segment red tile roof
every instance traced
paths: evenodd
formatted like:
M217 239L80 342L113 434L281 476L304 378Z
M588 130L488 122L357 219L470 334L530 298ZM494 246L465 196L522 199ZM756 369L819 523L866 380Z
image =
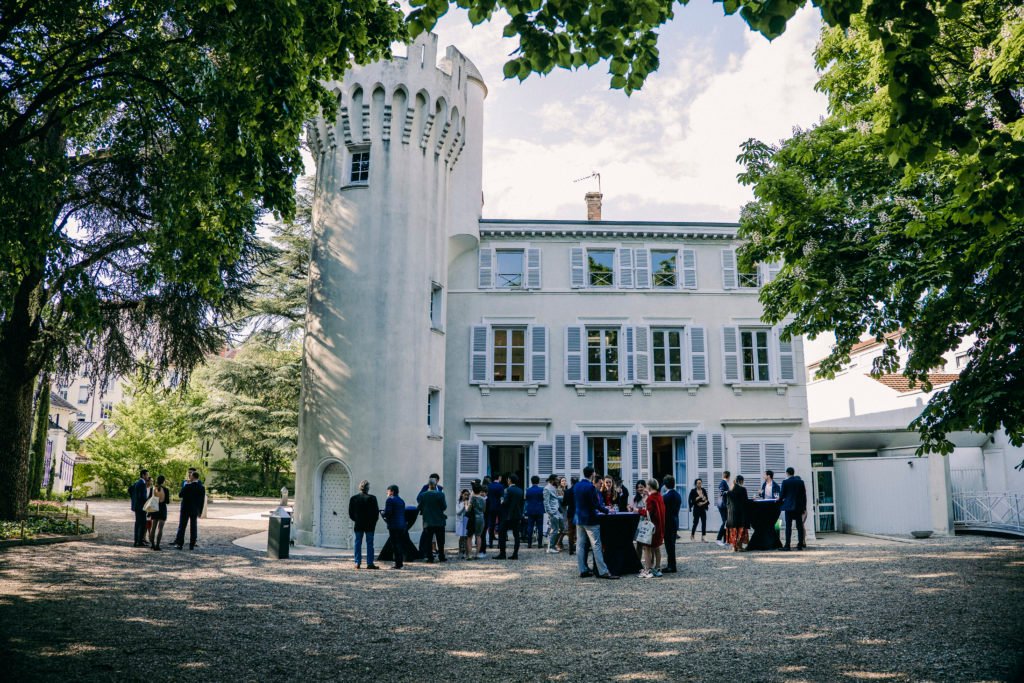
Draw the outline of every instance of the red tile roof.
M855 343L851 348L850 355L852 357L864 351L869 350L882 345L885 342L880 342L873 338ZM902 329L895 332L886 334L884 338L886 340L890 339L895 340L899 339L903 333ZM817 368L824 359L819 359L808 366L808 368Z
M900 393L907 393L921 390L921 383L910 386L910 379L901 374L891 373L871 378ZM960 376L954 373L931 373L928 378L934 388L950 384Z

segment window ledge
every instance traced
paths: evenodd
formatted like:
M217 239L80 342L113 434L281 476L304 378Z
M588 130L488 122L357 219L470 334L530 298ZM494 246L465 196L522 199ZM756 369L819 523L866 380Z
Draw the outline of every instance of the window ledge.
M437 333L441 335L445 335L445 331L442 327L431 326L431 331Z
M443 440L443 436L444 435L431 433L431 434L426 435L428 440L439 441Z
M513 390L526 391L527 395L534 396L537 394L540 385L535 383L495 383L491 384L483 384L479 385L481 395L486 396L490 394L492 390L500 390L498 391Z
M744 390L774 390L780 396L784 396L787 392L790 384L768 383L733 383L731 385L734 395L741 396Z
M367 188L369 184L368 182L350 182L340 186L339 190L343 190L355 188Z
M649 385L645 385L645 395L650 395L652 389L661 389L686 390L689 396L696 396L700 384L682 383L658 382L653 382Z

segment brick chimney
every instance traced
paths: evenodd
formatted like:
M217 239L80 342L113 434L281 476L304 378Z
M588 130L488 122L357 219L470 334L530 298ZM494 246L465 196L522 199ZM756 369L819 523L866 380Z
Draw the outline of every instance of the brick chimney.
M587 206L587 221L601 221L602 217L602 202L603 194L599 192L589 192L585 194L585 199Z

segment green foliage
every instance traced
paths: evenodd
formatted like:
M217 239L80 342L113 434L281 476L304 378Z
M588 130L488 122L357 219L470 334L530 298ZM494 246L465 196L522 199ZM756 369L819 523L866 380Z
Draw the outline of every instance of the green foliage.
M387 56L391 42L406 36L400 9L389 0L287 0L178 2L170 0L10 0L0 16L0 389L21 396L43 369L66 373L77 367L82 349L89 349L97 375L124 374L136 368L138 349L146 349L145 369L156 376L171 368L184 374L225 343L225 323L241 306L262 255L255 233L259 219L269 211L289 220L294 213L294 183L303 166L298 146L304 123L321 111L334 112L335 100L321 83L341 76L351 64ZM0 516L15 517L24 511L32 411L20 409L0 414L0 440L13 445L0 450Z
M211 465L210 472L210 484L208 488L215 493L222 493L235 496L258 496L279 497L281 487L286 486L294 492L294 479L285 474L279 476L276 483L263 482L263 474L259 463L237 458L226 458Z
M741 254L742 262L786 260L781 275L761 291L767 320L786 321L786 333L810 335L834 330L838 342L817 373L829 378L848 361L851 347L867 332L882 342L887 334L903 329L899 343L909 355L901 365L896 344L890 339L873 372L902 372L929 391L928 372L942 364L942 355L971 335L977 338L958 380L933 397L913 426L921 432L923 452L951 452L947 433L963 430L992 432L1004 427L1014 445L1024 444L1024 168L1024 55L1019 41L1024 29L1024 10L991 0L951 4L929 24L926 46L930 71L943 85L908 110L899 94L907 87L892 76L893 53L878 38L876 2L845 31L827 28L817 53L819 65L826 69L818 85L829 97L831 115L823 123L774 147L751 139L743 148L741 181L753 187L755 201L743 209L740 234L751 241ZM922 22L920 5L913 4L903 22Z
M189 466L200 467L198 444L193 431L190 415L200 399L194 394L157 387L137 380L126 394L126 401L114 408L112 419L115 429L113 436L98 432L84 442L84 449L91 461L89 471L103 486L108 497L127 497L127 487L137 479L140 469L147 468L154 479L161 474L170 482L181 482Z
M217 439L232 458L241 459L254 466L259 475L260 490L276 493L281 487L282 473L289 471L297 450L299 394L301 383L301 347L298 341L282 342L257 336L242 346L233 357L214 357L196 374L195 381L203 394L203 400L191 410L198 432L203 438ZM246 479L244 472L237 469L226 474L231 481ZM218 490L227 490L217 481Z
M0 540L21 539L19 538L32 539L42 535L70 535L91 533L92 529L88 525L76 524L74 519L67 520L45 517L31 517L23 522L7 521L0 521Z
M36 418L32 443L31 466L29 476L27 493L29 497L38 495L42 485L46 446L49 426L50 394L49 374L43 372L37 384Z

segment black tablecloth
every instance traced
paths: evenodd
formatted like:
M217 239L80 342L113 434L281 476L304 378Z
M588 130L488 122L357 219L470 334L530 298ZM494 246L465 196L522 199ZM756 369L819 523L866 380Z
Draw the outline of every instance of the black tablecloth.
M636 574L642 569L633 541L641 515L633 513L618 513L613 515L602 515L598 517L601 539L604 560L610 572L615 575ZM583 542L582 537L578 537L577 542Z
M753 533L747 546L747 550L773 550L782 547L778 532L775 528L775 523L779 518L781 506L781 501L777 500L750 500L748 506L748 512L750 523Z
M412 541L407 530L403 537L402 548L403 546L403 562L414 561L424 559L418 548ZM393 561L394 557L394 553L390 535L382 550L379 551L377 559L384 561ZM407 506L406 512L407 529L412 527L415 523L418 513L418 508L414 506Z

